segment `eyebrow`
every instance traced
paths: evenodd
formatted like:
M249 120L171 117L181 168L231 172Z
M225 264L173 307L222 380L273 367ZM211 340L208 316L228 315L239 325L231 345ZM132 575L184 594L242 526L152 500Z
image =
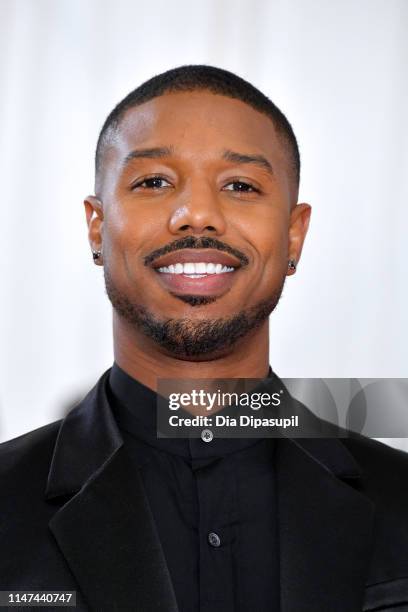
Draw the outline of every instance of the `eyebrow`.
M174 152L172 147L156 147L152 148L136 149L126 155L122 162L122 166L126 166L131 160L141 158L154 159L158 159L166 157L171 156Z
M273 168L270 162L263 155L257 154L245 154L236 152L229 150L225 150L222 156L224 160L239 164L253 164L265 170L273 176L274 175Z
M270 175L274 175L273 169L271 164L264 155L256 154L248 154L240 153L229 150L225 150L222 155L222 159L239 164L253 164L267 171ZM123 160L122 165L125 166L132 160L141 158L148 159L159 159L171 156L174 154L174 147L154 147L152 148L136 149L127 154Z

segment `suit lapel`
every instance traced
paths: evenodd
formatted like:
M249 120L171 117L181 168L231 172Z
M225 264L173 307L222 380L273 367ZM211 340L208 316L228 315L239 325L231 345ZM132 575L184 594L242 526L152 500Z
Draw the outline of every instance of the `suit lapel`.
M281 612L345 612L361 612L370 553L373 518L373 503L351 486L342 481L341 477L358 478L357 464L339 439L279 439L277 446L277 466L281 575Z
M128 458L118 429L111 413L105 389L108 370L88 395L63 421L54 452L47 488L47 499L54 499L62 495L72 496L52 518L49 526L91 609L101 611L142 610L146 612L177 612L177 605L165 559L139 474Z

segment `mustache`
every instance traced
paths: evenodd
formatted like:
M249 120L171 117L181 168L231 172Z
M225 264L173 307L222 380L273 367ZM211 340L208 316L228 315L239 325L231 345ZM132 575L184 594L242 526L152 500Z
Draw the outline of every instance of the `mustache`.
M144 265L149 265L156 259L168 253L187 248L192 249L201 249L210 248L226 252L236 257L240 262L242 267L248 265L249 259L240 251L222 242L215 238L206 236L197 238L193 236L187 236L176 240L163 247L155 250L144 258Z

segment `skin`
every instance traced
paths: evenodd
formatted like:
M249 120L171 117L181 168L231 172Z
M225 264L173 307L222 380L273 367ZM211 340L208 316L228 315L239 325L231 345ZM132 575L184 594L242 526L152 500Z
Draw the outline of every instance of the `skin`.
M105 266L116 285L128 299L146 308L158 319L187 318L196 321L226 317L255 305L281 290L282 279L295 272L288 269L288 259L299 262L312 208L307 203L297 203L297 187L293 178L287 151L271 119L241 101L204 91L165 94L127 111L104 156L103 169L96 181L96 195L88 196L84 201L89 240L92 250L102 250L103 256L96 264ZM130 324L113 309L114 358L122 369L148 387L157 391L157 378L262 378L267 375L269 364L269 330L268 319L233 345L202 359L176 356ZM210 303L194 307L173 295L158 281L158 273L144 265L144 257L184 236L211 236L247 256L248 264L233 274L237 276L229 290ZM223 159L222 154L226 150L253 155L262 155L271 165L273 172L260 165ZM134 158L124 165L123 161L131 151L153 147L170 147L173 153L161 158ZM153 188L151 182L135 188L135 184L152 175L159 175L166 179ZM238 182L252 185L257 191L237 186Z

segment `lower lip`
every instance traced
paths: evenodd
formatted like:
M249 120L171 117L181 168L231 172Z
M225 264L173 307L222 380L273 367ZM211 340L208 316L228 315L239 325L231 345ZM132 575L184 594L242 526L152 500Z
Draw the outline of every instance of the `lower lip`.
M196 278L192 278L183 274L176 274L156 272L162 285L170 292L178 294L184 294L210 296L218 296L223 294L230 289L237 275L237 270L218 274L212 274Z

